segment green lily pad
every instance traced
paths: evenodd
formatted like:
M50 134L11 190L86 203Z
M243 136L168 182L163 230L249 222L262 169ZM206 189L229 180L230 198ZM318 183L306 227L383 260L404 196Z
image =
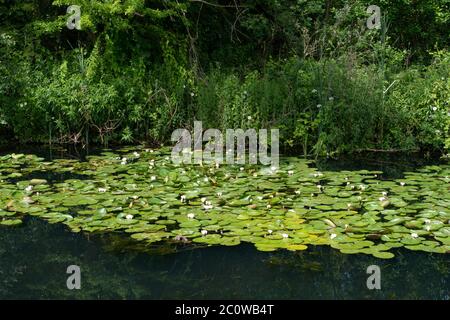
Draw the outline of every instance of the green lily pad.
M9 219L11 220L7 219L9 220L2 220L0 223L1 225L8 226L14 226L22 224L22 220L18 219Z
M394 257L395 255L389 252L373 252L372 255L377 258L384 259L390 259Z

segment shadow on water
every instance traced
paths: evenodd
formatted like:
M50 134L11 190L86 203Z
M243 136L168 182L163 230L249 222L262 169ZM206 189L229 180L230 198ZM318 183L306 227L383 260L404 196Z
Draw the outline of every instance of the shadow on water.
M350 156L344 156L338 159L327 159L317 161L315 165L317 166L319 170L326 171L357 170L361 170L382 171L381 178L384 179L396 179L404 177L404 172L411 171L418 168L430 165L437 165L449 162L447 160L436 157L426 159L417 154L399 154L363 153Z
M158 253L152 254L127 250L119 243L107 235L91 236L69 232L63 225L53 225L35 218L28 218L22 226L13 228L0 227L0 299L74 299L296 299L450 299L450 263L449 255L432 254L402 250L397 251L395 259L383 260L366 255L345 255L327 246L310 247L307 251L296 252L280 251L270 253L257 251L252 245L241 245L237 247L211 247L165 254L164 246ZM403 172L428 163L410 158L398 159L379 159L374 158L363 161L347 160L319 162L319 170L354 170L362 169L379 170L389 177L399 177ZM8 150L9 153L32 153L50 160L56 158L85 158L86 152L78 154L66 149L55 151L40 147ZM73 264L81 267L81 290L68 290L66 286L66 268ZM370 265L378 265L381 269L381 290L369 290L365 284L369 275L365 272Z
M0 155L6 154L15 153L33 154L39 157L41 157L48 161L51 161L57 159L71 159L84 161L87 156L99 154L101 152L107 149L95 148L83 148L79 146L75 145L57 145L53 146L47 145L38 145L9 145L0 147Z
M0 299L52 298L63 299L233 299L439 299L449 300L450 276L449 256L413 252L406 250L398 251L394 260L381 260L365 255L344 255L326 246L313 247L307 251L299 252L282 251L270 253L259 252L250 245L243 245L236 247L212 247L169 254L151 254L129 251L112 250L108 237L97 237L89 239L86 235L70 233L61 225L52 225L32 217L20 228L0 228ZM66 286L66 268L73 264L81 266L81 290L68 290ZM366 271L367 267L375 264L381 267L381 290L368 290L366 284L368 275Z

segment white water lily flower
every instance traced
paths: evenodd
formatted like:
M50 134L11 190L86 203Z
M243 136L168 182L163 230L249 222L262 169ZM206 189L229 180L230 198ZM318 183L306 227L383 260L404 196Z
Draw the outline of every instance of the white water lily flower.
M300 190L296 190L295 193L296 194L298 195L302 193L301 192Z
M156 180L156 176L151 176L150 180L151 178L151 182L152 181Z
M436 111L437 109L437 107L435 106L431 108L433 109L431 110Z
M268 232L270 234L274 233L273 232L273 231L269 229Z
M426 231L430 231L431 229L432 228L428 225L425 227Z
M25 191L30 192L33 190L33 186L31 185L30 185L26 187L25 190Z
M137 152L135 152L133 153L134 157L139 158L140 156L141 155Z
M213 208L213 206L211 205L205 205L207 204L203 205L203 207L205 210L209 210Z
M331 240L337 237L337 235L333 233L333 234L330 235L330 238Z
M388 200L387 199L387 198L383 196L384 197L380 197L379 200L380 202Z
M244 168L242 167L241 166L239 170L241 171L244 171Z
M107 191L107 189L105 188L98 188L98 192L103 193Z
M217 196L220 197L222 196L222 192L217 192Z
M334 99L335 98L331 96L330 98L329 96L329 101L333 101Z
M181 195L181 202L185 202L186 200L186 196L185 195Z
M382 194L384 197L388 195L388 192L384 191L383 193L382 191Z
M315 107L320 108L323 106L320 104L319 104Z
M289 176L291 176L295 173L294 172L293 170L289 170L288 173Z
M206 230L201 230L201 234L204 236L208 234L208 231Z
M317 91L318 90L314 89L310 92L315 93L317 93Z
M431 222L431 220L430 219L426 219L423 221L427 224L430 224Z
M405 186L406 183L404 182L400 182L401 187L402 186Z
M202 197L201 200L202 203L206 203L204 202L208 199L206 197Z
M269 203L267 206L267 209L270 209L271 207L271 205Z
M191 213L187 214L187 217L190 219L194 219L195 218L195 214Z
M288 234L284 233L282 235L283 238L287 239L289 236Z
M208 182L209 180L206 176L204 179L204 182Z
M129 220L133 219L133 215L129 214L130 215L126 215L126 219Z
M24 203L29 204L36 202L30 197L28 196L25 196L22 200Z
M250 116L247 117L249 121L250 120L253 118Z
M313 177L318 177L319 176L316 172L315 174L314 172Z
M411 236L413 238L418 238L418 234L416 233L412 233Z

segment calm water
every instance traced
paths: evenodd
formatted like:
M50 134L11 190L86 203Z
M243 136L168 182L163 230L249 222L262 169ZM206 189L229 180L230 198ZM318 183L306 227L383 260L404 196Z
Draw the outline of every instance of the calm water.
M0 227L0 299L58 298L62 299L297 299L450 299L450 255L431 254L400 249L394 259L382 260L366 255L346 255L326 246L314 247L302 252L279 251L268 253L258 251L251 245L241 245L237 247L213 247L197 249L179 248L175 254L169 247L161 247L150 253L131 250L121 237L84 235L71 233L61 225L52 225L35 218L29 218L18 228ZM411 169L411 164L418 166L422 164L408 158L388 159L366 158L359 160L320 163L321 167L329 170L360 168L382 170L391 176L401 176L402 172ZM68 290L66 286L66 268L74 264L81 267L81 290ZM368 290L366 284L367 277L366 268L374 264L381 267L381 290ZM61 151L37 150L15 150L7 152L31 152L48 157L69 156Z

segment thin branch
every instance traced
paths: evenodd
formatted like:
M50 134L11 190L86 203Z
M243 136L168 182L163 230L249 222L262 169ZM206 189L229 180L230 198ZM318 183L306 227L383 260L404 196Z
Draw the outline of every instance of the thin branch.
M240 7L244 8L248 6L238 6L236 2L235 3L234 5L222 5L208 2L204 0L188 0L191 2L197 2L208 5L216 7L220 7L224 8L228 7L235 8Z
M365 149L358 149L354 151L357 152L365 152L384 153L394 153L411 152L418 152L419 150L418 148L402 149L379 149L367 148Z

